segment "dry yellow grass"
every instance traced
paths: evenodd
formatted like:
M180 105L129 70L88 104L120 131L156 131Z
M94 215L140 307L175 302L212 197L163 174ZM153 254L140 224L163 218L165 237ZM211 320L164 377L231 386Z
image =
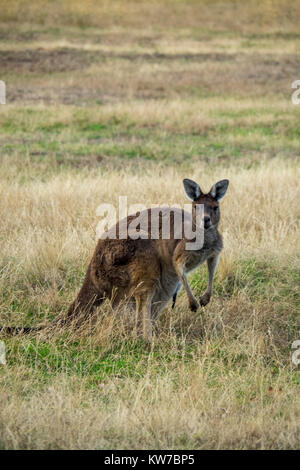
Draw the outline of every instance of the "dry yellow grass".
M271 290L267 299L248 300L247 285L232 297L217 296L201 315L188 312L184 294L175 312L168 311L161 324L161 333L153 350L147 353L147 365L141 377L115 374L97 383L91 390L88 386L88 377L71 377L62 371L44 384L35 374L30 379L22 352L30 347L30 340L24 339L23 346L16 344L14 365L2 371L1 410L1 439L5 447L14 448L190 448L296 448L299 443L299 429L300 403L296 388L287 378L292 367L285 329L279 330L286 321L285 314L278 316L271 299L274 294ZM258 169L239 170L234 167L221 170L198 166L187 174L174 169L155 169L155 179L151 171L134 175L112 171L104 175L55 177L43 182L32 181L25 186L15 183L1 184L2 233L1 251L5 267L1 280L4 287L10 282L12 286L27 286L27 301L42 309L45 304L57 312L65 310L75 291L61 297L58 293L69 264L80 267L86 263L95 244L96 206L107 201L117 204L118 194L128 194L130 203L186 202L181 183L183 175L195 178L207 190L216 179L226 176L231 180L230 191L222 205L225 248L218 275L220 285L232 276L236 276L240 259L254 258L259 261L274 260L278 270L299 266L299 168L293 164L274 160ZM129 337L112 317L106 305L99 315L99 324L88 332L88 343L82 346L89 351L101 345L103 354L119 341L117 357L128 353L124 345ZM265 365L265 361L287 365L275 378L273 368ZM193 337L198 345L186 361L183 354ZM35 361L39 361L39 349L47 338L41 334L36 346ZM64 339L63 354L67 354L74 338ZM7 317L11 323L20 324L22 318L20 314ZM243 366L238 374L235 363L242 354ZM50 342L61 336L59 332L50 330ZM131 336L131 349L139 340ZM165 355L161 360L158 366L157 354ZM158 367L164 368L164 374L158 373ZM223 353L229 362L222 362Z
M202 363L210 360L209 355L204 354L201 360L194 361L194 371L179 369L176 391L174 385L174 377L171 373L155 379L150 367L145 378L138 380L113 378L104 384L99 384L99 391L86 391L85 381L73 379L64 375L57 376L50 386L44 387L26 400L12 396L9 389L0 396L6 403L6 407L1 409L1 418L6 424L4 431L6 445L13 449L25 448L54 449L153 448L157 449L188 448L208 448L212 449L237 448L275 448L282 447L297 448L299 435L299 401L296 401L294 387L284 386L284 393L280 380L273 392L264 389L264 385L270 378L260 373L258 369L250 365L248 370L251 380L247 383L244 377L221 377L222 370L218 381L219 393L214 393L206 385L210 375L202 372ZM14 370L17 379L29 380L24 375L24 370ZM245 399L239 400L236 396L238 389L241 393L245 390ZM11 390L16 388L18 381L11 380ZM109 397L110 407L102 406ZM255 391L256 395L251 397L251 391Z
M57 175L44 182L36 181L24 184L2 181L1 194L2 231L3 235L1 251L4 258L14 257L18 259L22 277L28 272L34 272L35 267L43 269L41 261L52 266L55 260L56 269L68 260L85 259L93 248L96 240L95 232L97 224L96 208L102 203L111 203L118 209L120 195L128 195L128 205L139 203L144 204L148 207L152 204L183 204L189 202L184 193L182 182L183 177L190 177L198 181L204 191L208 191L214 182L225 177L230 180L230 189L222 206L222 221L224 237L226 242L226 254L224 258L237 258L242 251L243 257L252 256L273 257L277 260L288 261L288 257L296 257L300 247L299 224L300 212L299 203L299 166L292 162L276 160L264 164L258 168L240 169L234 166L226 168L210 168L205 163L200 163L188 172L173 168L167 168L156 166L144 173L142 169L134 174L123 171L111 170L103 174L85 175Z

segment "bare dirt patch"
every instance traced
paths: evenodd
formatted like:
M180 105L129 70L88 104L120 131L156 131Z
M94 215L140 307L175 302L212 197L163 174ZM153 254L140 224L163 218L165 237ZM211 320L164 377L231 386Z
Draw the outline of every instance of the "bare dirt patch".
M11 71L34 72L44 73L57 72L65 72L80 69L85 66L101 62L106 59L118 59L130 61L144 62L183 61L195 62L214 61L218 62L231 61L235 59L235 54L206 53L178 54L148 53L120 53L97 51L88 51L75 48L60 48L52 50L47 50L42 48L19 51L9 50L0 52L1 71Z
M41 73L62 72L80 69L90 63L90 53L76 49L72 49L64 48L52 50L47 50L40 48L42 49L18 51L0 51L0 59L2 71L38 72Z
M41 49L18 51L0 51L1 73L4 80L6 73L10 75L7 85L7 101L13 102L35 103L39 102L84 105L93 101L104 103L133 99L156 99L173 98L179 95L196 95L203 93L224 94L229 93L258 96L267 93L290 93L291 77L297 77L300 66L300 54L268 54L218 53L174 54L126 52L102 51L89 51L75 48ZM24 73L28 74L26 81L19 82L18 77Z

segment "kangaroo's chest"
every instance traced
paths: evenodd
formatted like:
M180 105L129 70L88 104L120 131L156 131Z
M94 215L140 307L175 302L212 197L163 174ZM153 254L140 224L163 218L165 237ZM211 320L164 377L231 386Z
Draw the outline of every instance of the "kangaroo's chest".
M208 249L203 249L198 252L192 252L186 256L185 268L185 272L189 272L195 269L204 262L211 256L212 256L214 252L214 248L206 248Z

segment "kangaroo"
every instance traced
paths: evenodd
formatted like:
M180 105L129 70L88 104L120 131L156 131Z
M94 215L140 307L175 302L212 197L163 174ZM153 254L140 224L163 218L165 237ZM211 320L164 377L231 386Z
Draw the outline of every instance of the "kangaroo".
M75 301L70 305L65 321L75 321L75 325L80 325L82 321L90 316L94 308L100 305L106 299L111 299L113 308L121 304L124 299L131 299L131 305L143 319L143 336L151 342L153 330L163 309L173 297L174 308L178 291L182 286L188 296L189 308L193 311L197 311L199 304L193 293L185 275L206 261L209 275L208 287L199 300L201 306L206 306L211 299L214 275L216 270L223 245L221 236L218 231L218 226L220 219L220 211L219 202L225 196L229 183L227 179L222 180L213 185L209 193L204 194L197 183L189 179L184 179L183 183L186 194L192 201L192 213L176 208L168 208L161 207L145 210L121 220L113 228L109 230L99 239L90 263L82 286ZM199 249L187 249L188 240L184 234L181 238L176 238L176 230L185 219L195 231L202 230L203 236L203 246ZM131 225L138 222L148 222L147 238L119 238L112 239L108 236L113 232L119 234L121 223L129 230ZM151 223L153 215L157 216L159 221L159 236L155 239L151 238ZM170 227L170 238L165 240L162 234L162 226L165 217L169 217ZM196 216L197 205L203 205L204 210L202 224L197 223Z

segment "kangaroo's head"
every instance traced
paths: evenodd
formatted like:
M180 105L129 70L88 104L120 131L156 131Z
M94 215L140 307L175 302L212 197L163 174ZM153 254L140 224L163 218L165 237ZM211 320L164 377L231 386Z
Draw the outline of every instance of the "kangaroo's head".
M196 205L200 204L204 204L204 211L203 215L204 229L209 229L217 226L220 220L220 213L219 202L225 195L227 191L229 183L229 180L225 179L220 181L213 185L209 193L205 194L201 190L198 184L192 180L188 179L184 179L183 182L186 193L193 202L193 213L195 213Z

